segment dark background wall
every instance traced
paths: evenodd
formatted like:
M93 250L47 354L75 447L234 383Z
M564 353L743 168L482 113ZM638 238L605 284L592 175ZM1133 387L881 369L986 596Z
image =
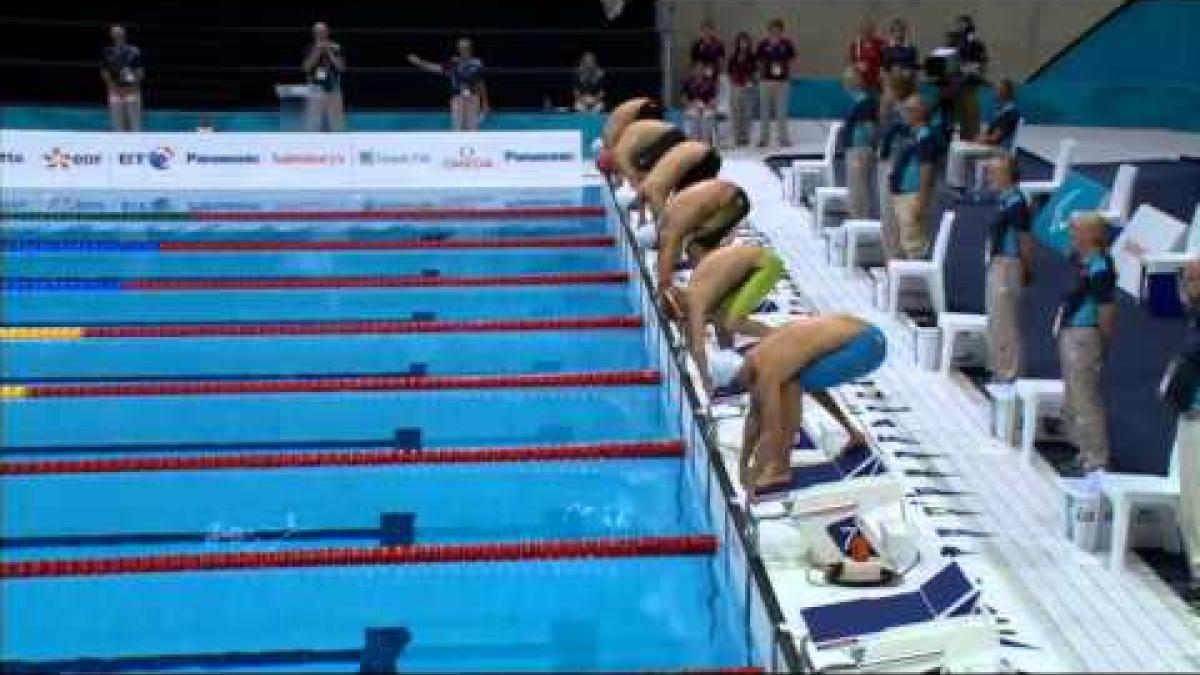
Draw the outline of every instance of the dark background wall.
M444 80L409 67L404 58L412 50L430 60L446 58L457 35L474 37L477 52L491 69L488 80L493 105L499 108L540 108L548 95L560 106L569 102L569 75L584 49L593 49L609 74L609 96L615 99L660 89L660 46L654 26L654 3L646 0L631 1L617 21L608 22L597 0L492 1L488 0L398 0L391 2L317 2L306 0L283 3L228 0L106 3L81 0L4 0L0 7L0 69L6 73L0 91L0 103L100 104L104 90L97 69L110 22L126 24L132 42L143 48L147 69L146 97L148 108L254 108L275 106L274 84L303 81L299 65L314 21L327 21L344 50L351 68L344 83L349 106L357 108L442 108L448 91Z

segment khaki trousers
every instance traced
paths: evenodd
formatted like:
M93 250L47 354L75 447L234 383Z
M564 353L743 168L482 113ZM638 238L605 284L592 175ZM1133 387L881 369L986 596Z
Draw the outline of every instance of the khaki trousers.
M901 255L902 259L916 260L926 258L929 244L929 233L925 221L925 214L918 211L918 193L908 193L906 194L893 194L892 199L895 225L898 232Z
M863 219L870 217L871 207L871 180L875 170L875 154L872 148L848 148L845 153L846 175L848 194L848 217L854 219Z
M731 120L735 145L748 145L750 141L755 97L758 95L754 85L733 86L731 106Z
M108 104L112 129L116 131L140 131L142 118L142 100L140 92L135 91L112 91L108 97Z
M1069 436L1078 449L1082 465L1086 471L1108 467L1110 456L1105 405L1101 388L1106 346L1099 329L1091 327L1063 327L1059 335L1059 353L1065 392L1063 416Z
M476 93L455 95L451 100L452 129L460 131L467 130L478 130L481 122L481 99Z
M1022 339L1020 321L1020 302L1022 291L1021 262L1019 258L1008 256L994 256L987 268L985 299L987 319L987 332L986 336L989 367L995 379L1010 382L1021 376L1022 364Z
M881 238L885 261L902 259L899 232L896 226L892 197L889 185L889 177L891 169L891 162L879 159L877 169L877 178L880 208Z

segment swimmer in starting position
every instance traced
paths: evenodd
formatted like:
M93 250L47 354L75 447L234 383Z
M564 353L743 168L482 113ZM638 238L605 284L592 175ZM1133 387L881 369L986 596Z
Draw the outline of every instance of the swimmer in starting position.
M709 359L709 372L717 387L743 386L751 392L751 404L745 426L740 464L741 481L752 501L766 494L788 490L791 483L790 453L795 430L801 427L801 405L804 392L824 391L870 374L882 364L886 355L886 339L878 328L854 316L833 314L794 321L773 331L743 357L735 352L726 350L712 354Z
M750 204L745 191L734 183L719 179L707 179L680 190L666 207L661 219L657 224L657 280L660 294L672 286L675 266L685 252L693 265L697 264L708 254L717 249L730 238L735 228L749 212Z
M721 158L718 152L708 143L690 140L677 143L654 164L653 168L637 186L638 193L643 202L648 205L656 221L660 220L668 198L675 192L681 190L701 181L717 177L721 166Z

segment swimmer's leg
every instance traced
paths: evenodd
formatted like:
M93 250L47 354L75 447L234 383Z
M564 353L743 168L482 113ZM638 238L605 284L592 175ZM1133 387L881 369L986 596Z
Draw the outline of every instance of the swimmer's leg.
M854 424L832 397L826 389L809 392L815 401L835 419L848 435L847 440L839 453L844 453L850 450L867 446L866 437Z

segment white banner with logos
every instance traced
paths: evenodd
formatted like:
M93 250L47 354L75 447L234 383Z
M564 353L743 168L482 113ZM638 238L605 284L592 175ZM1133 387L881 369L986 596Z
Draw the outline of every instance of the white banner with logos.
M420 132L320 134L316 133L130 133L0 130L0 188L141 190L234 189L270 190L307 189L381 189L467 187L568 187L582 184L581 132L572 130L525 132Z

